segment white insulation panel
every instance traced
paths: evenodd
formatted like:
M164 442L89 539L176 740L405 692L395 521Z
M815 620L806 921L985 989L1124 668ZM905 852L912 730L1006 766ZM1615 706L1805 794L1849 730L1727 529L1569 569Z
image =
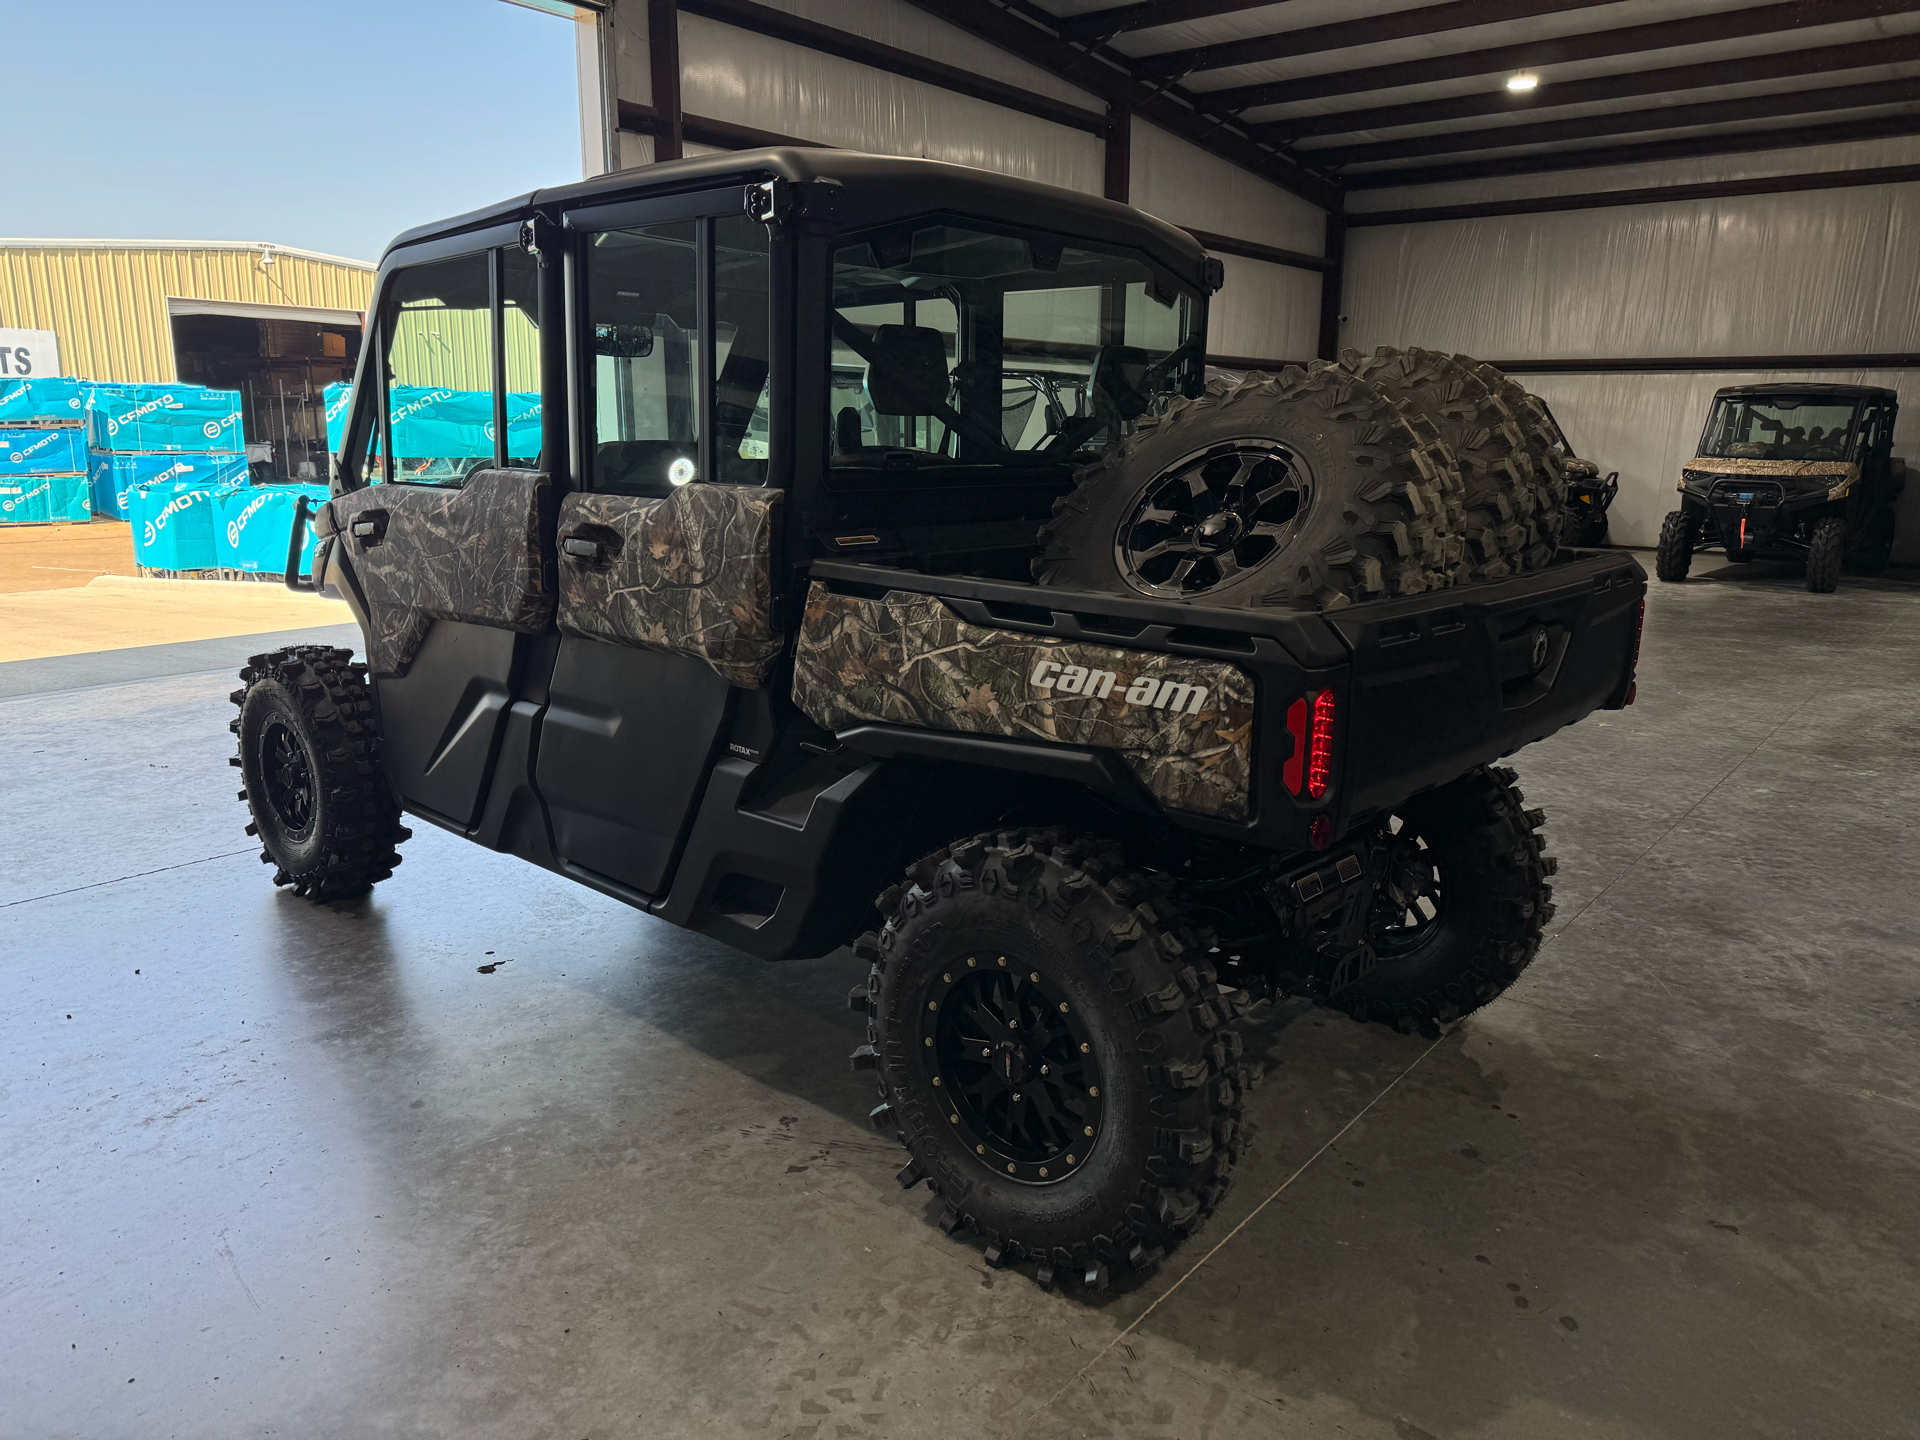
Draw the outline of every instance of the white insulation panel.
M1323 253L1325 216L1320 208L1152 124L1136 119L1131 128L1129 202L1136 208L1179 225L1318 256Z
M1891 185L1365 228L1349 232L1345 343L1368 349L1380 343L1426 345L1490 358L1613 358L1659 356L1829 354L1917 350L1918 261L1915 184Z
M1104 155L1098 136L870 67L690 15L681 16L682 104L685 111L843 148L948 161L1096 194L1102 191Z
M1621 490L1610 512L1610 540L1617 545L1653 547L1662 518L1676 507L1681 466L1695 453L1715 390L1741 384L1803 381L1879 386L1896 390L1900 407L1893 451L1910 465L1909 481L1899 502L1900 528L1894 559L1911 563L1916 559L1917 501L1921 496L1921 476L1914 472L1921 449L1917 447L1917 374L1914 370L1807 373L1780 371L1744 373L1532 375L1516 370L1514 379L1547 401L1577 454L1595 461L1604 473L1619 470Z
M1318 341L1321 278L1318 272L1227 255L1221 256L1226 284L1210 303L1208 349L1210 354L1266 360L1301 362L1315 357Z

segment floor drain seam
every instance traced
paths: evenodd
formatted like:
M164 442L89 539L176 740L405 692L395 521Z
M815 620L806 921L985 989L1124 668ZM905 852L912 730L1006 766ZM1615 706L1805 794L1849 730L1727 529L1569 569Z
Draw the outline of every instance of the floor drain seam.
M23 898L10 902L0 903L0 910L16 906L78 893L87 890L121 883L128 880L142 878L226 858L254 853L254 848L250 847L159 868L36 896Z
M1030 1414L1036 1417L1053 1406L1077 1383L1085 1379L1111 1351L1139 1328L1156 1309L1201 1269L1355 1126L1438 1046L1443 1038L1437 1038L1306 1159L1278 1186L1119 1333L1114 1337L1049 1399Z

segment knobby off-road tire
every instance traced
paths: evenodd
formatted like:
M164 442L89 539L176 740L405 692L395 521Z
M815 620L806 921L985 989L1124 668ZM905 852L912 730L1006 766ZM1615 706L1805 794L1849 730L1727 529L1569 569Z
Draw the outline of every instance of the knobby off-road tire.
M1697 520L1684 508L1669 513L1663 520L1656 547L1656 575L1662 582L1680 582L1685 580L1689 572L1699 524Z
M390 875L401 859L395 847L410 836L379 765L378 738L366 670L346 649L302 645L252 657L239 674L243 685L230 696L240 713L230 724L240 751L229 763L240 768L246 786L238 794L252 812L245 831L262 842L261 861L275 866L274 883L316 903L355 897Z
M1456 357L1474 368L1493 396L1508 410L1526 443L1535 464L1526 479L1522 521L1531 527L1531 541L1522 556L1522 569L1539 569L1551 563L1565 524L1568 478L1566 470L1567 443L1545 403L1493 366L1467 357Z
M1811 533L1805 571L1805 586L1812 593L1833 593L1837 588L1841 574L1845 542L1845 523L1841 518L1830 516L1817 521Z
M1032 568L1037 582L1124 594L1169 594L1145 588L1118 552L1135 546L1150 550L1164 532L1180 545L1196 531L1181 515L1160 530L1142 518L1174 477L1212 466L1231 472L1233 456L1273 444L1294 458L1281 469L1306 488L1296 510L1255 508L1235 521L1233 534L1254 537L1234 549L1231 569L1204 560L1186 574L1206 584L1183 597L1228 605L1270 604L1317 610L1389 595L1422 593L1448 584L1448 557L1457 547L1448 512L1447 481L1386 392L1336 366L1318 362L1307 368L1288 366L1279 376L1251 371L1238 382L1210 381L1203 396L1176 400L1162 416L1143 418L1124 442L1083 473L1074 492L1060 499L1041 533L1043 552ZM1267 483L1250 479L1248 494ZM1256 523L1277 535L1254 534Z
M1109 1269L1148 1269L1219 1206L1244 1143L1241 1097L1258 1073L1241 1062L1242 1040L1230 1023L1248 1004L1246 994L1219 986L1200 941L1159 887L1127 867L1118 850L1106 843L1042 828L975 835L923 859L876 901L885 927L862 947L874 958L868 985L852 998L870 1014L869 1040L853 1061L878 1070L882 1103L873 1113L876 1127L895 1130L913 1158L900 1177L904 1187L925 1179L945 1204L940 1225L951 1234L965 1225L984 1237L990 1265L1033 1260L1044 1287L1066 1278L1101 1287ZM994 1015L1020 1024L997 1029Z
M1490 1002L1512 984L1537 953L1544 928L1555 912L1548 879L1557 869L1539 833L1545 813L1526 808L1512 768L1484 767L1400 806L1390 822L1396 865L1378 903L1371 940L1377 955L1375 968L1328 1000L1357 1019L1380 1021L1407 1032L1452 1022Z
M1342 365L1419 409L1432 423L1459 467L1464 509L1462 554L1452 578L1459 582L1500 578L1516 573L1535 552L1537 536L1533 518L1538 506L1534 473L1537 461L1517 418L1491 390L1472 363L1434 350L1381 346L1371 356L1352 349L1343 354Z

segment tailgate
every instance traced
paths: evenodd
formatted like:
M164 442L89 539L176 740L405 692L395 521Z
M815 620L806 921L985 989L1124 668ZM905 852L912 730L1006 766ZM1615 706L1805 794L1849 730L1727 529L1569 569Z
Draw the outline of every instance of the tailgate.
M1340 769L1347 815L1389 808L1418 791L1447 781L1555 732L1600 708L1623 705L1632 682L1646 578L1639 564L1621 552L1598 552L1543 572L1421 596L1360 606L1326 616L1353 653L1345 755Z

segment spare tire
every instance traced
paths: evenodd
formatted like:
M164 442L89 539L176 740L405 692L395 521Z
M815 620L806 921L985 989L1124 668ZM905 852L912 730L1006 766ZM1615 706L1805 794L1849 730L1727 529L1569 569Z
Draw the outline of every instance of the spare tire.
M1532 517L1537 505L1534 489L1535 457L1518 419L1478 373L1478 363L1432 350L1381 346L1371 356L1352 349L1343 354L1343 366L1419 409L1432 423L1459 466L1464 512L1461 554L1453 579L1460 581L1502 578L1523 569L1536 541Z
M1389 595L1421 593L1449 584L1449 554L1456 545L1449 515L1450 476L1386 391L1338 367L1320 362L1273 375L1252 371L1237 382L1211 380L1202 396L1176 400L1164 415L1140 419L1126 441L1081 474L1076 490L1057 501L1032 572L1039 583L1218 605L1273 604L1316 610Z
M1565 523L1568 480L1565 465L1570 449L1545 403L1490 364L1459 355L1456 359L1473 368L1497 401L1507 409L1527 446L1533 465L1525 474L1519 508L1523 522L1530 528L1530 541L1521 555L1521 570L1541 569L1550 564L1560 543Z

